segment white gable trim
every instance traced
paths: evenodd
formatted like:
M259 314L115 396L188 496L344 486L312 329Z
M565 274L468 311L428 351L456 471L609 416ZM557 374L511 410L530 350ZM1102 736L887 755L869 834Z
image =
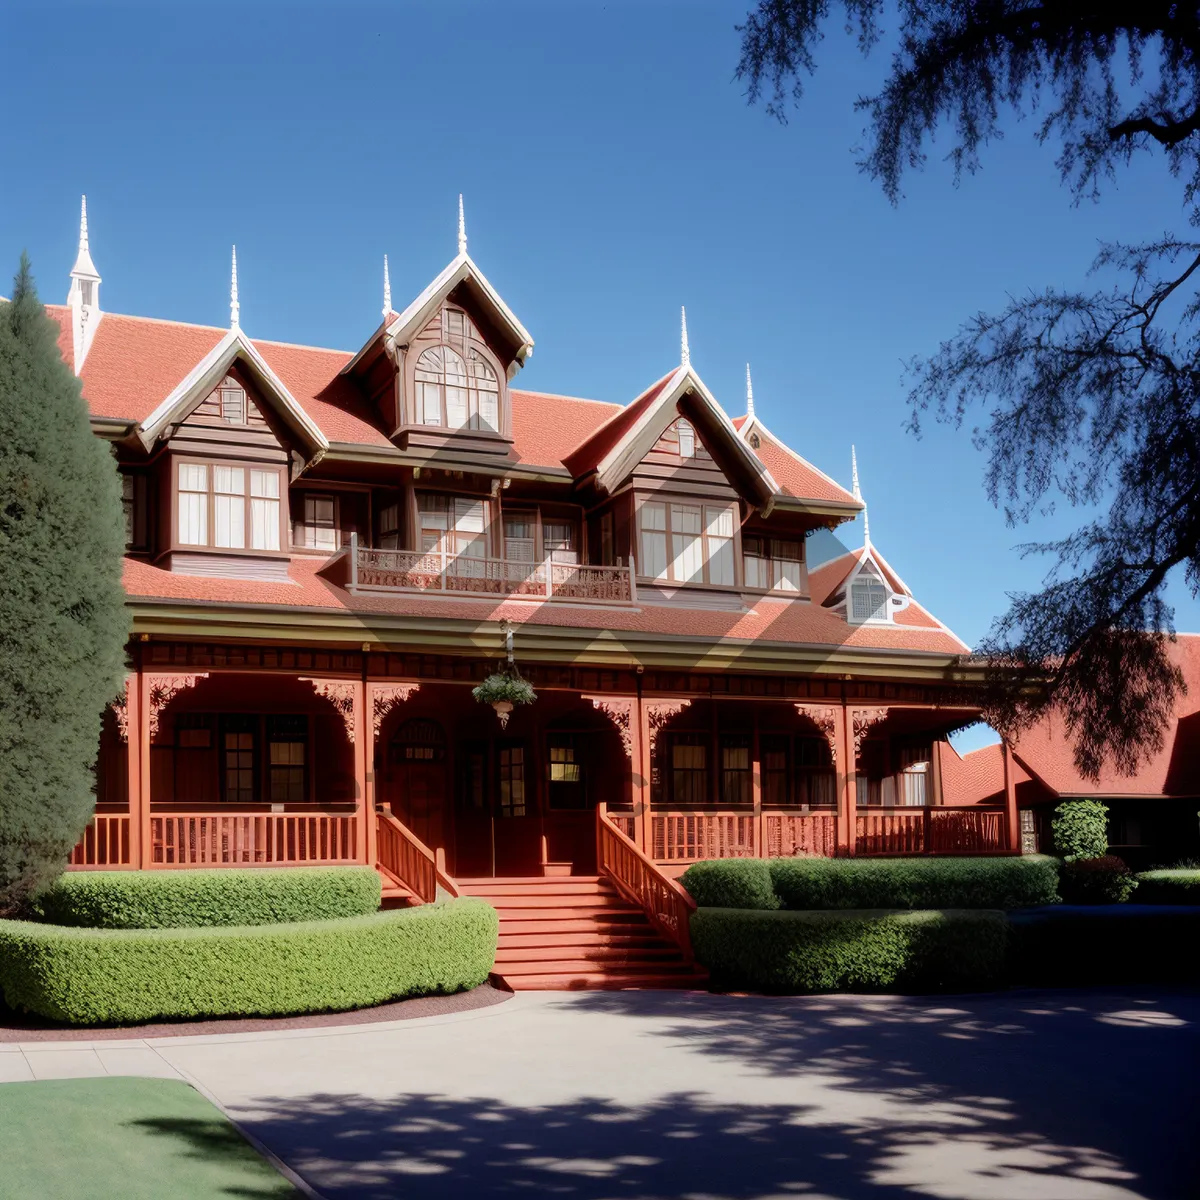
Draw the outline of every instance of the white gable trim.
M234 362L240 360L248 366L255 381L288 424L307 440L314 455L320 457L329 447L328 440L296 400L249 339L238 329L231 329L137 428L136 433L145 448L149 450L169 426L183 419L211 393Z
M596 483L599 488L610 493L626 479L652 448L675 417L677 403L690 389L715 419L727 438L729 445L761 483L767 504L781 491L765 465L740 438L731 420L690 366L681 366L620 440L599 463L596 470Z
M381 327L384 335L403 345L421 329L453 289L469 277L480 287L502 325L518 345L517 360L522 363L532 354L534 342L532 337L466 252L456 256L443 270L395 319ZM378 330L342 370L342 374L350 373L363 355L380 335Z
M912 595L897 575L886 568L883 560L877 557L873 549L868 545L840 587L840 599L836 608L844 605L846 623L853 625L893 625L895 612L905 610L912 602ZM874 572L887 590L886 616L881 618L870 618L860 621L853 618L853 587L856 580L865 573L868 562L874 568ZM889 575L902 585L902 592L897 594L889 581ZM893 600L899 594L902 602L897 606Z

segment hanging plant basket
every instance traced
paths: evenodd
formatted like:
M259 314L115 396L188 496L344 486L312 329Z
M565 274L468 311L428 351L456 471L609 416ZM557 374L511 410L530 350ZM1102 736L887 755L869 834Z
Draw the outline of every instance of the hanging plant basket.
M477 702L490 705L494 708L502 728L506 728L509 717L514 707L533 703L536 699L536 694L532 686L521 677L514 664L509 664L501 671L490 675L471 692Z

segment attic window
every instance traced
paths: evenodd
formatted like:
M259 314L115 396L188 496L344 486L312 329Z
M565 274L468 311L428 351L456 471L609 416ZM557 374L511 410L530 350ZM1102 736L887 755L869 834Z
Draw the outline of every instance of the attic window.
M681 458L694 458L696 453L696 443L694 430L690 422L682 419L677 422L679 450Z
M874 621L887 621L889 593L883 581L876 577L862 575L851 586L851 620L855 623Z
M437 346L424 351L417 361L415 372L417 419L420 424L454 429L469 428L496 432L499 428L499 383L497 374L482 354L472 348L466 359L450 346Z
M246 424L246 396L244 391L239 387L227 383L221 387L219 397L221 419L228 424Z
M761 444L761 439L757 433L751 433L749 437L749 443L752 448L756 450L760 448Z

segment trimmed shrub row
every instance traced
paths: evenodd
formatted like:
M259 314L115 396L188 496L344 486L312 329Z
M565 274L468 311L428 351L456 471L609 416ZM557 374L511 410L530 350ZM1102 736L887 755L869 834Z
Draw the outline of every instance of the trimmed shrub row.
M1003 913L983 910L933 911L773 911L701 908L691 918L692 941L698 960L708 968L715 984L772 992L794 992L899 990L924 991L986 989L1004 980L1009 930Z
M1200 868L1175 868L1146 871L1137 875L1138 887L1136 901L1140 904L1200 905Z
M882 858L824 858L728 859L696 863L680 879L700 907L809 910L854 909L1010 909L1051 904L1057 902L1058 861L1041 855L1016 857Z
M1140 884L1121 858L1110 854L1098 857L1067 860L1062 865L1059 889L1063 900L1069 904L1111 904L1127 902Z
M367 866L154 871L67 872L53 886L34 900L34 910L41 919L56 925L116 929L253 926L287 922L314 921L370 914L380 908L381 888L379 873Z
M87 929L0 920L0 984L10 1007L72 1024L131 1023L155 1019L234 1015L279 1015L360 1008L408 996L459 991L484 983L494 961L498 929L497 913L482 900L463 898L439 904L326 921L244 927L176 929Z

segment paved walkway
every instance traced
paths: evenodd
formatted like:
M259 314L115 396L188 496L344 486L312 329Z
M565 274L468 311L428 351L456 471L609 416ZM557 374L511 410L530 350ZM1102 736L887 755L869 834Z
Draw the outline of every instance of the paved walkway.
M474 1012L360 1027L59 1045L43 1042L0 1045L0 1080L94 1074L177 1074L197 1084L329 1200L552 1196L568 1200L684 1198L688 1200L912 1200L1188 1200L1200 1194L1196 1131L1200 996L1194 990L1147 988L940 998L835 997L783 999L663 993L521 994L503 1004Z

